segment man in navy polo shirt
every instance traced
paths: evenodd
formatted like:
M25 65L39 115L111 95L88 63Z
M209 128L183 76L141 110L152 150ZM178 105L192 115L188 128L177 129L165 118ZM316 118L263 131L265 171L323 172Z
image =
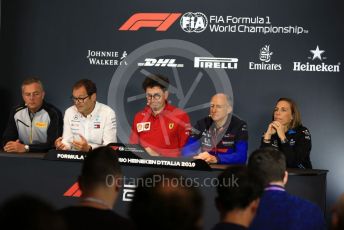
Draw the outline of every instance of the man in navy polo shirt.
M232 107L231 102L227 95L220 93L213 96L210 103L210 115L201 120L199 120L193 128L187 143L183 149L182 154L184 156L194 156L194 158L204 160L209 163L228 164L245 164L247 159L248 137L247 127L246 123L236 116L232 114Z

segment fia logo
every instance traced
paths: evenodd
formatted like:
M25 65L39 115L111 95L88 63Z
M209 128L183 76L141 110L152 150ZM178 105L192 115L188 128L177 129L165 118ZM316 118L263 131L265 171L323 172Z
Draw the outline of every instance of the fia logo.
M272 52L270 52L269 47L271 45L266 45L260 49L259 58L262 61L267 63L270 62L272 54L274 53Z
M208 22L207 18L206 17L203 13L197 12L195 13L191 12L187 12L181 17L180 22L181 27L185 32L189 33L193 32L198 33L202 32L207 28Z
M120 151L125 151L125 148L122 146L121 146L117 149Z

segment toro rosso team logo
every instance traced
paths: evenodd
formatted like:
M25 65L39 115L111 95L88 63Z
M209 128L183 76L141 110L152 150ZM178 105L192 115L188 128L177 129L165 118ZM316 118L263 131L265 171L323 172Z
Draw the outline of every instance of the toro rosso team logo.
M129 18L119 29L119 30L124 31L136 31L144 27L156 28L156 31L158 31L162 32L167 30L181 15L181 13L136 13Z

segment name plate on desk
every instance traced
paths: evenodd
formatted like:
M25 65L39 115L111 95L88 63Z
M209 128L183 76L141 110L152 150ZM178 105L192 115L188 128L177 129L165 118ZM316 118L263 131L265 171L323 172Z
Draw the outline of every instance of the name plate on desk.
M148 167L161 168L171 168L192 170L196 170L209 171L213 169L209 166L206 162L202 160L190 158L182 158L162 157L150 156L141 146L137 145L116 143L108 145L112 148L118 153L118 159L121 165L128 165ZM71 151L59 150L51 149L43 158L47 160L62 161L82 161L86 158L88 153L76 151Z
M134 144L113 143L108 145L113 148L117 152L119 153L119 162L124 165L129 165L149 167L160 168L173 168L180 169L209 171L212 170L211 168L205 161L197 159L180 157L181 158L170 157L150 156L140 145Z
M71 151L59 150L51 149L45 154L44 159L48 160L65 161L82 161L86 158L87 154L88 153L76 151Z
M132 165L150 167L172 168L198 170L207 171L211 170L210 166L205 162L201 160L196 160L192 159L192 160L185 158L173 158L157 157L153 157L149 159L145 158L146 159L137 159L133 158L119 157L119 161L121 164L128 165Z

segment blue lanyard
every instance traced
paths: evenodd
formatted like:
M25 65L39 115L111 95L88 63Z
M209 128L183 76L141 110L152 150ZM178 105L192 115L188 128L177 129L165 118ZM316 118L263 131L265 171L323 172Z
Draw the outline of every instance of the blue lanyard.
M270 185L263 190L265 191L284 191L286 190L282 187L277 185Z

